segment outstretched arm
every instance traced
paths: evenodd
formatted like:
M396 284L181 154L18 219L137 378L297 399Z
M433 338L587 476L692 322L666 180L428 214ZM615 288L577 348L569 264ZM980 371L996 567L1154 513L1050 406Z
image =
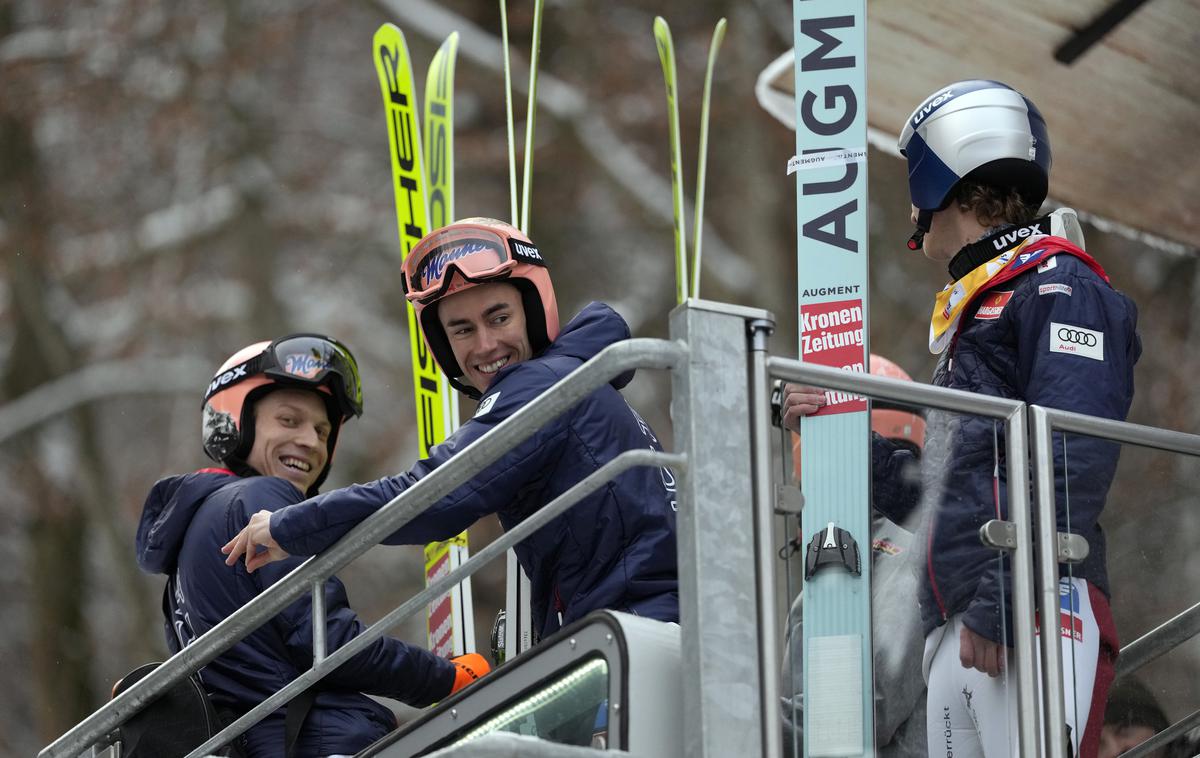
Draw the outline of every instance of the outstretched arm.
M287 558L289 554L273 539L270 529L271 511L261 510L254 514L247 525L228 543L221 550L227 555L226 564L232 567L244 554L247 573L251 573L269 563Z

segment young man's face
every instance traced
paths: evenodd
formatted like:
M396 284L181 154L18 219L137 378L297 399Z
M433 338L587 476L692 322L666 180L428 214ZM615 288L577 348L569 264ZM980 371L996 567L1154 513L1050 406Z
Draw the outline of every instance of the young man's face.
M255 437L247 463L262 475L280 477L290 482L303 493L307 492L326 465L328 458L327 442L332 429L325 403L314 391L294 389L280 389L269 393L255 404Z
M968 244L978 237L978 232L973 228L967 230L965 222L974 217L952 204L945 209L933 212L929 231L925 234L921 250L927 258L939 262L948 262L964 245ZM918 208L911 206L911 220L913 224L917 223Z
M503 282L492 282L461 291L443 299L438 305L438 317L457 361L470 383L478 390L485 391L492 382L500 369L529 359L532 355L521 294L514 285Z

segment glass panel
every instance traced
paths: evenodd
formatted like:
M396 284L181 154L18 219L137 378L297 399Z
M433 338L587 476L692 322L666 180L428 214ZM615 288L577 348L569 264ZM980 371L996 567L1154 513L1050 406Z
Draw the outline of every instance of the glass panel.
M926 639L921 603L929 610L930 623L941 622L930 635L931 648L942 652L942 693L950 711L940 704L934 722L943 752L946 747L943 732L949 722L952 745L978 739L974 723L981 722L993 739L1006 740L1011 729L1015 739L1015 682L1011 689L1007 669L995 678L963 668L959 660L962 617L977 599L991 606L992 631L998 642L991 647L993 660L1007 659L1011 631L999 620L1007 616L1009 568L999 552L980 544L979 527L990 518L1007 517L1007 505L996 506L997 494L1003 497L1006 482L1003 423L969 415L944 412L922 412L931 442L918 434L923 447L885 444L873 454L873 514L870 539L858 539L863 563L870 560L876 747L881 754L925 754L929 743L924 670ZM814 528L799 529L796 516L781 514L775 547L782 561L777 583L787 596L778 617L784 631L780 681L780 713L784 755L801 756L803 747L803 681L801 597L805 560ZM777 484L796 484L792 435L775 442ZM878 403L871 419L895 423L913 410ZM932 530L940 553L928 562L925 546ZM874 431L898 440L885 423L873 423Z
M576 746L607 748L609 670L605 659L592 659L553 680L533 693L505 707L495 715L473 728L452 744L458 744L492 732L505 732L534 736L560 744Z
M1123 751L1200 708L1200 640L1193 636L1171 643L1161 634L1151 639L1142 639L1164 623L1200 604L1200 573L1196 547L1200 526L1200 459L1132 445L1115 445L1082 434L1056 435L1056 461L1065 473L1065 487L1060 487L1060 528L1084 535L1089 541L1090 556L1080 564L1059 565L1064 578L1078 587L1077 597L1064 594L1062 611L1064 679L1077 681L1075 701L1067 703L1068 718L1082 719L1093 696L1091 681L1103 682L1105 669L1112 668L1111 649L1119 644L1125 651L1115 662L1119 675L1108 692L1114 723L1106 726L1104 739L1119 740ZM1176 742L1165 755L1193 755L1200 750L1200 735L1193 734L1191 743ZM1160 648L1145 665L1137 666L1147 648ZM1076 642L1068 645L1065 625L1071 623ZM1094 627L1100 652L1087 636ZM1101 532L1092 526L1098 516Z

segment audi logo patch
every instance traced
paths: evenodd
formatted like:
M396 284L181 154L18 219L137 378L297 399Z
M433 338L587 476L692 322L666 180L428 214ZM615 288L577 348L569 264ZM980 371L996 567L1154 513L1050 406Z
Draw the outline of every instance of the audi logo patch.
M1051 322L1049 352L1069 354L1100 361L1104 361L1104 333L1074 325Z

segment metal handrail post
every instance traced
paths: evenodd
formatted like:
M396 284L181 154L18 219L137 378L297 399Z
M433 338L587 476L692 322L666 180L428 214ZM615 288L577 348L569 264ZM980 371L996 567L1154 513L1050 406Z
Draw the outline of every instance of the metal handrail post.
M326 657L327 651L327 629L326 608L324 588L324 580L312 582L312 605L313 657L314 663L318 663Z
M771 416L770 381L766 368L768 338L774 330L774 323L767 320L753 320L748 323L750 370L749 382L751 445L756 566L758 577L758 618L760 679L763 725L763 755L767 758L782 756L782 737L778 709L779 697L778 670L775 662L779 647L774 610L776 597L774 552L772 548L772 527L774 519L774 491L771 470L771 443L770 438Z
M1039 727L1039 701L1037 687L1037 654L1034 624L1035 606L1034 577L1034 559L1029 471L1030 452L1026 405L1022 405L1007 417L1005 426L1007 469L1007 493L1009 501L1009 519L1015 527L1016 546L1010 555L1012 570L1012 612L1014 635L1014 662L1017 672L1018 754L1022 756L1042 756ZM1034 437L1034 456L1038 463L1035 469L1040 480L1043 469ZM1053 531L1048 543L1053 547L1057 540ZM1040 547L1047 540L1039 540Z
M760 651L759 617L754 525L750 419L752 410L748 400L749 367L747 322L771 318L768 312L692 299L670 313L670 336L688 345L686 369L672 372L672 414L676 447L687 455L688 467L678 482L679 503L677 527L681 653L688 664L682 668L680 685L683 710L682 753L690 758L721 758L762 755L766 741L764 708L778 713L778 702L763 703Z
M249 633L280 612L318 581L327 578L502 456L509 449L532 436L541 427L620 374L636 368L674 368L687 352L686 346L674 342L643 338L627 340L611 345L486 434L462 450L451 464L439 467L353 529L328 550L306 562L182 650L130 688L76 725L39 752L39 758L76 756L178 682L200 669Z
M1059 635L1057 631L1060 605L1057 545L1057 519L1055 493L1055 478L1052 428L1045 408L1032 405L1029 409L1032 429L1031 439L1036 470L1037 561L1038 567L1039 611L1042 621L1041 646L1041 682L1043 694L1044 734L1047 758L1063 758L1066 738L1062 656Z

